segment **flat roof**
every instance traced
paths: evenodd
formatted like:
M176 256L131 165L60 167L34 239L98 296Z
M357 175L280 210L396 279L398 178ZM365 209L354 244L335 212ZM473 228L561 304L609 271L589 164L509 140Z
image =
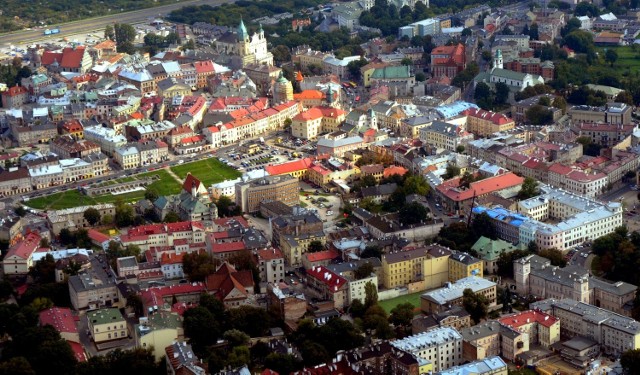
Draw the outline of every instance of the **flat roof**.
M436 289L422 294L421 298L434 302L440 305L446 304L451 301L462 297L465 289L470 289L475 293L491 287L495 287L496 283L490 281L480 277L474 276L463 278L442 288Z

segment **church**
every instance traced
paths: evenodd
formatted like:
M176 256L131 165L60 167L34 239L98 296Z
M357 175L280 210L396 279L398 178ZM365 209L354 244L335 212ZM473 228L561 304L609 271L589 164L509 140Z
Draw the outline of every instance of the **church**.
M240 67L244 68L252 64L273 66L273 57L272 53L268 51L267 41L264 35L264 31L261 24L257 32L250 36L248 31L242 19L235 32L231 30L220 36L215 42L215 50L219 53L240 58Z
M529 86L534 86L538 84L544 84L544 79L539 75L517 72L506 69L503 66L503 59L501 50L499 48L495 54L493 66L489 71L479 73L474 79L474 85L480 82L484 82L494 89L496 83L501 82L506 84L512 92L518 92L522 91Z

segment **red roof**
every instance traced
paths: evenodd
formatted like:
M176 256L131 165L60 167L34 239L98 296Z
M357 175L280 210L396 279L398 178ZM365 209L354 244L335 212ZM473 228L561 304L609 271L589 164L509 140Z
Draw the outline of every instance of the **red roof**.
M211 251L214 253L219 253L232 252L246 250L246 247L243 241L232 241L234 242L214 243L211 244Z
M253 287L254 283L251 271L236 271L235 268L225 261L214 274L207 276L206 280L207 290L216 294L219 299L223 300L228 296L230 292L236 289L246 297L249 293L246 289Z
M317 106L319 107L314 107L297 115L292 119L295 121L308 121L325 117L336 118L346 113L342 110L330 107L322 106Z
M548 171L551 172L562 175L566 175L570 173L573 169L570 167L559 163L555 163L549 167Z
M276 248L271 248L273 249L267 249L257 250L256 255L259 260L269 261L270 260L278 259L282 259L283 255L281 250Z
M200 74L205 73L215 73L215 69L214 64L212 61L208 60L209 61L197 61L193 63L194 66L196 70L196 73Z
M550 327L554 324L560 320L553 316L547 314L541 311L535 310L528 310L519 313L498 319L500 323L511 327L516 328L520 327L526 324L534 323L534 322L542 325L546 327Z
M170 286L153 287L141 291L141 298L145 306L145 307L154 306L160 307L164 305L164 298L167 298L180 295L199 294L203 293L206 289L204 283L194 283L190 284L181 284Z
M342 288L346 284L348 283L345 278L331 271L323 266L315 266L306 271L308 276L313 278L323 283L328 287L330 292L335 292Z
M452 63L458 65L464 64L465 60L465 46L459 43L459 44L452 46L441 46L437 47L432 50L431 55L434 56L434 64L445 64ZM436 57L433 55L438 55L442 57Z
M275 165L269 165L265 167L265 170L270 176L286 174L302 170L308 169L313 164L313 160L310 158L306 158Z
M38 249L40 242L41 238L36 232L28 233L24 239L13 246L9 249L5 257L6 258L16 256L26 260Z
M46 66L52 64L57 61L60 67L67 68L79 68L85 51L85 46L79 46L77 47L70 47L64 48L62 52L55 52L45 51L41 58L41 63Z
M473 196L480 196L505 189L510 187L514 187L523 184L524 178L518 176L511 172L487 178L483 180L471 183L469 188L464 190L459 188L460 178L449 180L442 184L437 186L437 190L448 198L454 201L463 201L474 198Z
M78 362L86 362L87 360L87 356L83 346L80 343L68 340L67 341L67 342L70 346L73 352L75 357Z
M488 120L497 125L502 125L507 124L514 121L512 119L502 114L484 110L482 109L468 109L461 113L465 115L482 119Z
M182 264L184 253L176 254L172 254L168 252L164 252L166 253L162 253L160 261L162 265L171 264Z
M11 97L19 95L23 95L28 93L28 91L25 87L19 86L14 86L2 93L2 95Z
M316 262L330 260L334 259L340 256L340 254L337 250L333 249L329 249L331 250L327 250L311 253L307 253L303 255L307 258L308 262Z
M386 168L385 168L383 172L383 177L385 177L386 178L395 174L402 176L408 172L409 171L405 168L400 166L390 166Z
M96 243L103 243L110 240L110 237L94 229L89 229L88 231L88 235L90 239Z
M214 224L215 224L224 228L230 228L238 224L244 228L248 228L249 225L246 219L245 219L241 216L234 216L232 217L220 218L213 220Z
M56 329L59 333L77 333L78 329L76 325L76 321L72 312L69 308L61 307L53 307L48 309L44 310L39 313L39 321L41 326L50 325Z

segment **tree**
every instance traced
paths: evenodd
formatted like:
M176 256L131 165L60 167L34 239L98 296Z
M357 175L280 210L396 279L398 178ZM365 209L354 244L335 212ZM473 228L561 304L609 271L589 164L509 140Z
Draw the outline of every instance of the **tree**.
M377 286L370 281L365 284L365 300L364 304L367 309L372 306L377 304L378 301Z
M567 103L564 97L560 96L556 96L553 101L552 104L553 107L562 110L563 115L565 112L566 114Z
M618 55L617 52L613 49L609 48L605 53L605 61L606 61L611 64L610 65L612 68L614 64L618 59Z
M234 201L232 201L229 197L225 195L221 195L215 202L215 204L218 209L218 213L220 217L228 217L237 215L241 214L240 208L236 206Z
M484 295L475 293L472 290L467 288L463 292L463 306L470 315L475 324L478 324L482 319L486 318L488 311L488 300Z
M486 62L487 62L491 61L493 56L492 57L491 51L487 50L483 50L481 55L482 59Z
M473 35L472 34L472 32L470 28L464 28L461 33L461 36L465 37Z
M271 50L274 58L274 60L278 65L279 66L283 63L291 61L291 53L288 47L284 45L278 45Z
M533 23L530 27L529 31L529 35L532 41L533 40L538 40L539 38L539 29L537 24L535 23Z
M509 97L510 90L509 88L505 83L501 82L497 82L495 85L495 101L497 105L502 105L506 104Z
M220 334L220 327L218 322L212 313L207 309L201 306L197 306L185 311L183 324L185 336L187 336L196 353L203 353L206 347L217 342L216 341Z
M600 11L597 5L584 1L577 4L574 13L576 17L583 16L587 16L591 18L596 17L600 15Z
M478 106L484 109L491 109L494 101L491 89L487 84L483 82L479 82L476 86L474 93L474 98Z
M242 346L249 344L250 337L245 333L236 329L232 329L227 331L223 333L223 338L228 341L228 342L231 347Z
M35 281L42 284L47 283L51 283L55 282L56 262L54 258L51 254L47 254L45 257L37 261L33 267L29 271L29 275L33 277Z
M25 208L22 206L20 205L14 208L14 213L20 217L24 217L25 216L27 212Z
M534 179L530 177L526 177L517 196L519 200L523 200L539 195L538 182Z
M115 220L116 226L121 227L125 227L129 226L133 223L134 219L134 214L133 207L127 204L119 202L115 208Z
M298 358L293 355L289 354L282 354L275 352L271 352L265 357L264 364L265 368L271 369L279 374L289 374L302 368L302 362Z
M115 40L115 36L114 29L112 25L108 24L105 28L104 37L106 39Z
M311 253L322 251L324 248L324 246L322 242L318 240L314 240L309 243L307 251Z
M630 350L623 352L620 359L620 363L626 374L632 374L640 368L640 349L633 349L635 350Z
M373 272L374 274L374 268L371 262L366 262L359 266L354 272L354 276L355 280L359 280L361 279L370 277Z
M454 164L448 163L446 168L445 173L442 177L444 180L448 180L458 176L460 173L460 168Z
M92 207L91 207L86 210L83 214L84 219L88 222L90 226L93 226L99 222L101 218L101 214L100 213L96 208Z
M570 48L579 53L594 53L593 35L583 30L575 30L564 37L564 43Z
M361 71L360 69L368 63L365 59L362 58L358 60L350 61L347 66L347 67L349 74L352 78L356 80L360 80L361 78Z
M62 374L73 373L77 362L74 354L66 340L62 339L54 327L47 325L42 327L30 327L24 330L20 335L12 336L12 341L10 341L3 351L3 360L18 357L24 357L30 364L34 371L38 374Z
M381 250L380 247L376 245L367 245L363 251L360 255L361 258L366 258L377 257L375 258L381 259L381 255L383 254L382 248Z
M391 314L389 318L390 322L395 325L406 328L406 327L410 326L414 315L414 311L415 307L410 303L406 303L400 304L395 307L391 310Z
M525 115L529 123L533 125L542 125L551 123L553 119L553 115L551 111L547 109L543 106L537 104L532 106L532 107L525 111Z
M377 184L377 182L374 176L372 175L366 175L360 179L360 185L362 188L367 187L376 186Z
M105 225L109 225L113 224L114 219L112 215L108 214L104 214L102 218L102 224Z
M564 258L563 253L556 249L551 248L553 249L546 249L538 251L538 255L545 258L549 259L552 265L555 266L562 267L566 266L566 261Z
M404 205L400 210L398 214L399 222L403 225L407 225L416 224L424 222L427 218L427 209L421 204L417 202L412 202L412 203Z
M154 189L150 189L148 188L145 192L145 199L150 200L148 201L154 202L158 199L159 195L157 191Z
M632 106L634 105L634 100L633 96L630 92L625 90L621 92L616 96L615 101L618 102L625 103Z
M0 364L0 375L37 375L33 369L28 361L23 357L16 357L10 359L7 361Z
M185 274L187 274L190 281L204 281L208 275L213 274L216 269L211 256L205 253L188 253L183 256L183 269Z
M495 227L492 220L486 212L481 212L483 213L478 214L473 217L473 221L471 225L471 232L476 240L482 236L492 239L496 239Z
M179 216L176 212L172 211L169 211L165 216L163 221L166 223L173 223L178 222L181 220Z
M415 74L415 78L417 82L424 82L426 79L426 75L422 72L418 72Z
M136 315L138 317L142 316L144 312L143 309L143 302L140 296L132 293L128 297L127 295L126 303L126 307L128 307L132 309Z
M135 28L131 25L127 24L122 24L116 23L113 27L115 38L115 40L118 45L126 43L131 43L135 40L136 34Z
M465 151L465 146L463 145L458 145L456 148L456 152L459 153L464 153Z
M411 175L405 179L402 185L402 192L406 195L415 194L419 195L424 196L428 195L430 191L430 187L426 179L421 175Z

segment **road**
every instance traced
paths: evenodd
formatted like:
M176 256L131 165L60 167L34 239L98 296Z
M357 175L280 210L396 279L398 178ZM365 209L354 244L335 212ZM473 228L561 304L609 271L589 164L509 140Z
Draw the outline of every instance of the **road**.
M16 45L37 42L35 41L57 40L64 37L93 32L104 29L106 25L116 23L124 23L133 24L147 21L151 18L157 17L188 5L208 5L217 6L226 3L232 3L236 0L191 0L177 3L139 10L88 19L53 25L49 25L49 28L59 26L61 33L49 36L43 36L44 29L26 30L3 34L0 35L0 39L3 43L2 47L12 45Z

